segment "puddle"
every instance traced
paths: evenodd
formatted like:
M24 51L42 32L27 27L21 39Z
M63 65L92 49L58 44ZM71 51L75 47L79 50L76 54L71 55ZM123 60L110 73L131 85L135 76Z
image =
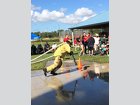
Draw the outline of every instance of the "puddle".
M83 75L82 73L84 79L87 78L89 78L91 80L95 79L93 78L95 77L103 80L107 82L109 82L109 64L107 63L102 63L104 64L96 63L97 62L94 63L89 66L85 66L84 69L86 71L83 71Z
M59 78L55 77L52 77L51 79L47 81L48 83L47 82L48 87L49 87L55 90L56 94L55 93L56 100L60 103L64 103L66 101L71 101L73 99L75 92L77 81L77 79L74 85L74 89L73 90L65 89L65 84L64 86L62 82Z
M70 72L68 73L61 74L56 76L52 76L44 77L43 72L39 71L35 71L35 73L32 73L32 81L34 86L32 87L36 86L32 92L34 92L38 91L42 92L42 96L38 93L36 93L36 97L32 98L32 105L109 105L109 64L105 64L82 62L84 64L83 71L80 71L75 68L76 67L72 61L66 61L68 62L64 62L63 68L64 72L66 70L70 70ZM39 81L40 85L38 87L37 79L41 80ZM57 71L59 72L63 69L61 67L61 69ZM68 76L67 78L65 77Z
M106 77L108 75L104 75L103 72L99 77L100 78L95 77L94 76L92 80L88 78L85 79L81 78L76 80L72 82L67 84L63 84L63 83L60 78L54 77L53 77L47 81L47 86L55 90L55 92L54 96L56 100L55 100L58 105L90 105L94 105L92 104L99 105L109 105L109 86L108 82L103 81L104 76ZM89 76L92 76L92 72L89 72Z

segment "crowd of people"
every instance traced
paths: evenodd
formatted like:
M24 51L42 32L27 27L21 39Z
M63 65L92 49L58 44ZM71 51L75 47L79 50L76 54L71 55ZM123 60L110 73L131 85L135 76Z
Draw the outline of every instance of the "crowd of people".
M41 54L51 49L53 49L52 52L54 52L55 48L56 50L57 44L55 43L53 43L51 47L50 45L47 41L44 45L44 47L40 44L39 43L36 47L34 44L32 44L31 49L31 55Z
M96 54L105 55L109 55L109 40L106 34L103 34L99 36L100 35L96 33L92 35L90 33L86 34L84 31L83 35L78 37L74 38L74 46L78 46L82 49L81 50L79 55L81 56L82 55L89 54L90 56L93 55L98 55Z
M90 56L99 54L102 55L109 55L109 37L105 34L100 34L100 35L97 33L93 34L87 33L87 35L84 31L83 35L82 35L75 37L74 38L74 44L75 48L77 45L80 49L80 51L79 56L80 56L88 54ZM41 54L51 49L53 49L52 51L53 53L56 49L57 45L58 44L54 43L53 44L51 47L50 45L47 41L44 45L43 47L41 44L39 44L36 46L33 44L32 43L31 50L31 55L40 54ZM63 42L65 42L71 39L70 35L66 34L65 39L64 37Z

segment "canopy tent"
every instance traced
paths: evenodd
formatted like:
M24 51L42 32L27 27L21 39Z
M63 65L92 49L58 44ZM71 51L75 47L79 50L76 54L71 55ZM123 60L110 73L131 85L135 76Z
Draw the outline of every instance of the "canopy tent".
M41 37L35 34L31 33L31 41L39 40Z
M40 40L41 46L42 44L43 50L44 50L44 47L42 41L41 42L41 37L35 34L31 33L31 41L33 41ZM44 51L44 52L45 52L46 51Z

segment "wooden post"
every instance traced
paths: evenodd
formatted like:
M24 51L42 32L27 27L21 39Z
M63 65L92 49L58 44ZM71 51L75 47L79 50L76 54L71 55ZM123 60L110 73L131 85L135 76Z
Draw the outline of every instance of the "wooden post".
M72 32L72 41L74 47L74 38L73 29L71 30Z

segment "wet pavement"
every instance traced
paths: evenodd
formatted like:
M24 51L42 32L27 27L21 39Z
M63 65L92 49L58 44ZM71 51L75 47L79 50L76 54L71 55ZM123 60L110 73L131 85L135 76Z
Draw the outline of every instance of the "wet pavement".
M31 98L32 96L31 104L34 105L109 105L109 68L108 64L102 64L87 62L83 62L83 67L84 65L82 72L81 70L77 70L77 68L74 64L73 61L65 61L63 66L57 72L61 74L59 75L53 76L52 77L50 73L47 78L44 76L42 71L40 70L36 71L32 71L31 78L32 87ZM46 64L48 65L52 63L52 61L51 61Z

